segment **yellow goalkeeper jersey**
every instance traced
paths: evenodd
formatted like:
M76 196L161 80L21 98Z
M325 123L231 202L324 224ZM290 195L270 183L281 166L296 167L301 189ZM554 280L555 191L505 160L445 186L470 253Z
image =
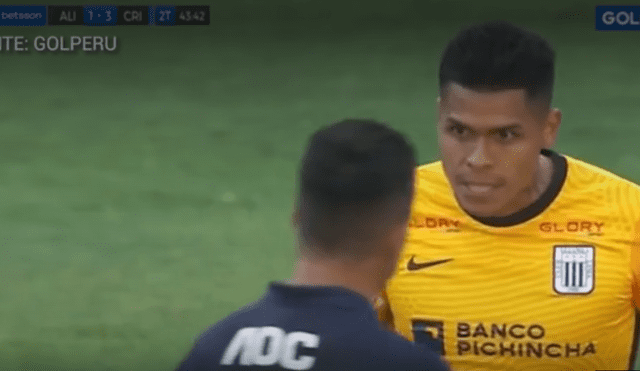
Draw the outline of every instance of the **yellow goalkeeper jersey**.
M470 216L458 205L440 162L424 165L417 170L416 193L406 244L394 276L389 282L379 308L381 320L390 322L397 331L409 339L424 344L442 354L455 371L503 371L626 370L633 367L638 326L636 311L640 302L640 187L606 171L573 158L545 150L554 164L554 173L550 187L536 203L509 218L477 219Z

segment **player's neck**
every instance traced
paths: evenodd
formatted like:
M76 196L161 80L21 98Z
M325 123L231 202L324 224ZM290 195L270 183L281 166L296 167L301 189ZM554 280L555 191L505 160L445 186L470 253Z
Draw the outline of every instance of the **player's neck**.
M330 259L301 257L295 266L294 271L289 283L296 285L323 286L339 286L350 290L356 292L365 297L372 303L379 294L383 287L384 282L380 280L378 276L371 273L377 271L375 259L364 260L359 262L347 261L343 261L339 259Z
M523 209L531 205L540 199L545 192L550 186L553 174L553 163L549 157L541 155L539 157L539 165L537 174L531 187L524 192L523 197L524 201L522 207Z
M520 192L517 197L508 203L508 207L500 212L496 213L493 217L507 217L532 205L538 201L550 186L554 171L553 164L550 158L540 155L538 168L532 184L527 188Z

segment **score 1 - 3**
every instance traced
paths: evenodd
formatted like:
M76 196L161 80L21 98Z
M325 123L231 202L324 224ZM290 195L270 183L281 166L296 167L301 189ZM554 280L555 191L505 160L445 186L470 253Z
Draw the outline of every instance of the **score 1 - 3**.
M106 19L103 21L107 22L111 22L113 19L111 15L111 10L106 10L105 15L106 13ZM91 10L87 10L87 11L89 15L89 21L93 21L93 11ZM96 17L101 18L102 14L98 13Z

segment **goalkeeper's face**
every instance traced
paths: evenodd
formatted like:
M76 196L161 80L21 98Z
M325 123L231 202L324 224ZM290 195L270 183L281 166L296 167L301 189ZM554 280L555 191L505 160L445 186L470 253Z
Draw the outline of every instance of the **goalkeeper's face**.
M536 106L528 100L525 90L475 91L453 83L439 102L439 114L438 133L440 153L444 168L460 206L471 214L480 217L499 217L511 215L532 203L540 194L539 188L546 176L550 174L549 161L540 155L542 149L551 147L554 143L561 116L559 111Z

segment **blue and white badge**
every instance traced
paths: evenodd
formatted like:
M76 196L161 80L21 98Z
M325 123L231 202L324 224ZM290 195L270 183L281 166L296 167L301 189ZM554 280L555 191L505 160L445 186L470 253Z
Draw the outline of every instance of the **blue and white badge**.
M584 246L554 246L553 280L554 290L560 294L587 294L592 292L594 288L595 276L595 250L593 246Z

